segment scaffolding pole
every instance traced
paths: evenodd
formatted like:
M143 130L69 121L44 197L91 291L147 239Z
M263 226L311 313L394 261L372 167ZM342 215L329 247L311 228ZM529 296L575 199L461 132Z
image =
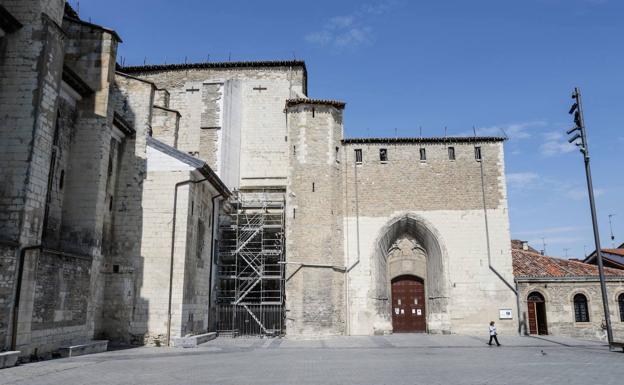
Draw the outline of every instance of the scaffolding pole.
M220 335L242 336L240 335L273 336L282 335L284 326L284 278L285 274L284 259L284 209L285 203L283 194L269 193L239 193L230 202L231 212L222 215L219 228L218 267L219 288L217 297L218 329Z

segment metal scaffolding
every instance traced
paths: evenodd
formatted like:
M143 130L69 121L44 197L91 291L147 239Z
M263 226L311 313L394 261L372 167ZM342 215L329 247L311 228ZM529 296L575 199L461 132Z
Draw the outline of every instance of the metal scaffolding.
M279 194L280 198L275 198L275 194L239 194L231 203L231 212L221 217L219 229L218 266L218 289L217 302L218 322L217 329L221 335L251 335L274 336L283 334L284 316L284 200L283 195Z

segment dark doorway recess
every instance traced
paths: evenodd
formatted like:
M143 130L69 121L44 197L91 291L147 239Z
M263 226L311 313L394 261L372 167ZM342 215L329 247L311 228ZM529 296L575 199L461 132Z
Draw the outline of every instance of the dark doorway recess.
M546 305L545 300L542 294L538 292L533 292L529 294L527 300L528 308L529 330L530 334L544 335L548 334L546 314Z
M398 333L415 332L426 333L425 285L422 279L414 276L400 276L392 280L392 316L393 332Z

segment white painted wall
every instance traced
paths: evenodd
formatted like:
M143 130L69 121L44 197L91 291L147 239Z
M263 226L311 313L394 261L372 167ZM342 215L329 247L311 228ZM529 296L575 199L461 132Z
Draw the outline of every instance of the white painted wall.
M219 141L218 145L219 151L218 157L219 163L219 176L226 185L231 190L240 188L240 180L241 134L243 108L242 101L242 85L240 80L228 80L224 83L222 104L220 110L222 113L222 128L219 133Z
M446 249L448 260L444 261L450 285L449 313L452 333L486 333L489 321L494 320L501 332L513 334L517 327L517 314L515 295L489 268L486 243L484 214L482 210L468 210L462 211L441 210L413 212L428 221L440 235L439 243L442 248ZM396 212L386 217L359 217L360 261L349 274L350 324L350 332L354 335L371 335L374 329L387 329L387 323L375 316L373 278L376 274L372 258L375 254L375 243L383 227L390 219L405 213ZM510 240L507 209L506 207L488 211L492 265L513 286L512 262L510 250ZM355 217L348 217L344 219L345 237L345 253L348 267L357 261L357 229ZM513 309L514 320L498 320L500 309ZM436 320L427 319L430 325Z

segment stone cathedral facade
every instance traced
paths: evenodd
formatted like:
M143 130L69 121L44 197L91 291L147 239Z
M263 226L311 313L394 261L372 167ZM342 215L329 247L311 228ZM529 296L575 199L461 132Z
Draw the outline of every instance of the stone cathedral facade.
M367 335L397 332L482 333L490 320L498 320L500 329L512 332L517 326L505 181L503 137L346 138L343 123L344 102L309 98L307 69L303 61L233 62L136 66L116 66L116 49L122 40L114 31L82 20L61 0L2 0L0 10L0 110L2 195L0 202L0 344L24 354L44 354L63 346L98 339L135 343L168 343L171 337L210 332L315 337L330 335Z

